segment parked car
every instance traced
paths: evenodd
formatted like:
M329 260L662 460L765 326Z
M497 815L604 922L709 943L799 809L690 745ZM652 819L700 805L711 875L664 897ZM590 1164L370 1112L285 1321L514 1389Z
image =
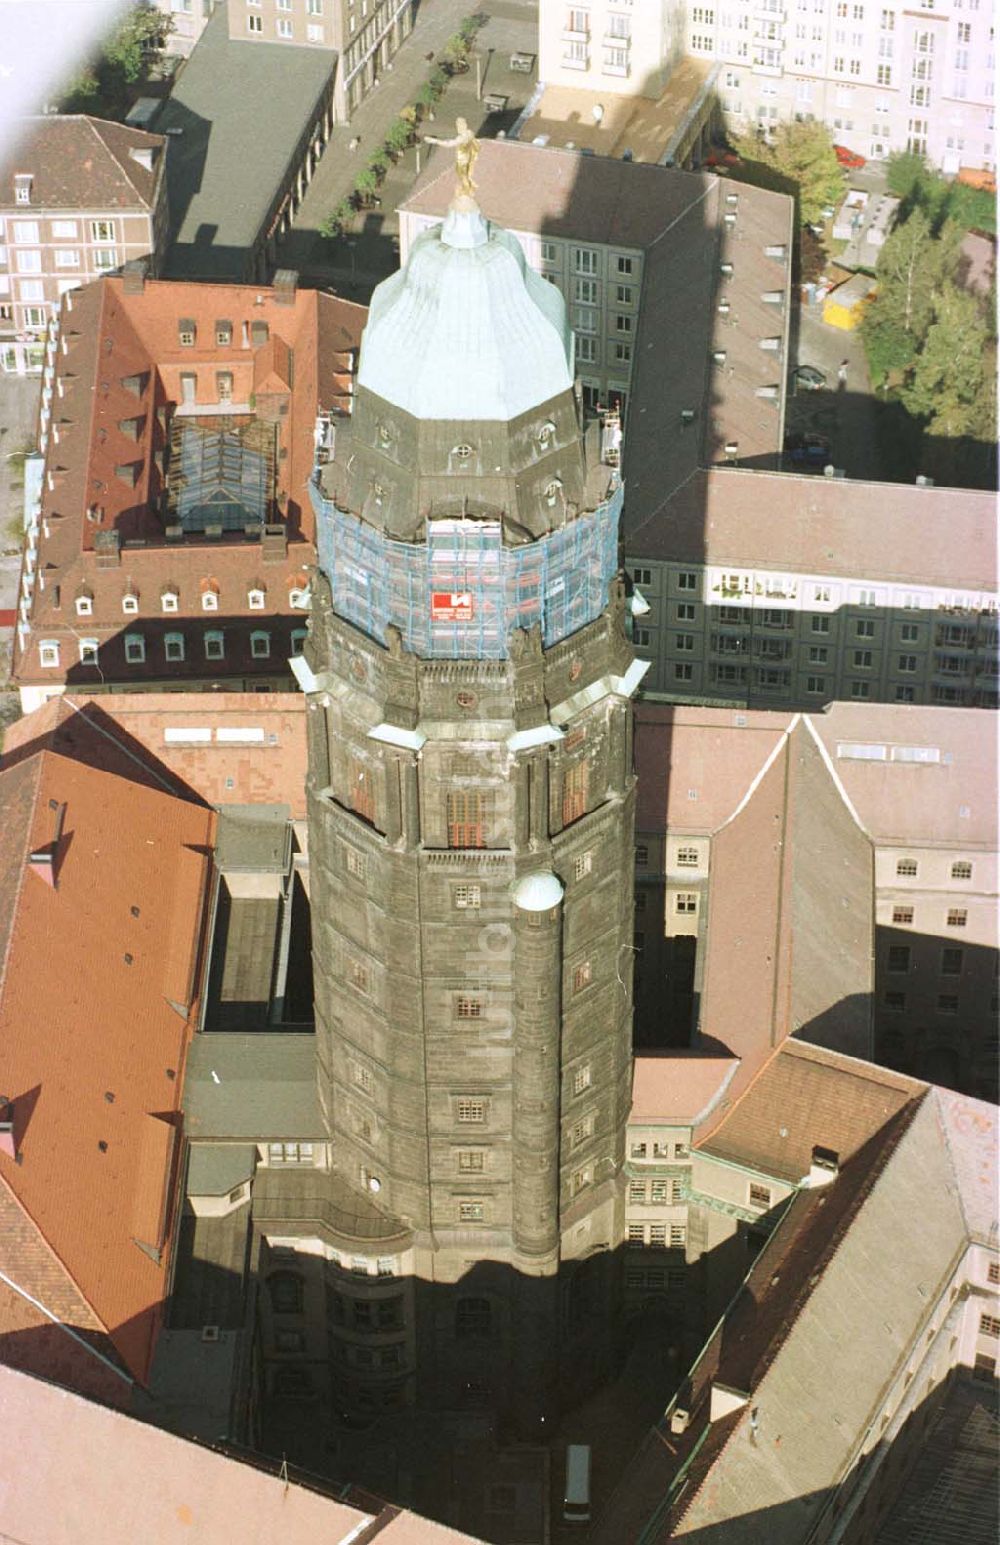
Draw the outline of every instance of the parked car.
M831 442L826 436L811 432L786 434L784 445L784 454L787 461L794 466L801 468L823 468L830 462L832 453Z
M797 367L790 373L794 391L804 390L813 391L821 389L826 385L827 379L825 373L813 366L805 364Z
M841 166L850 169L858 169L866 166L866 157L850 150L846 147L835 144L833 148L837 159Z
M704 161L705 167L712 169L719 169L738 166L741 162L738 154L723 147L713 147L709 152Z

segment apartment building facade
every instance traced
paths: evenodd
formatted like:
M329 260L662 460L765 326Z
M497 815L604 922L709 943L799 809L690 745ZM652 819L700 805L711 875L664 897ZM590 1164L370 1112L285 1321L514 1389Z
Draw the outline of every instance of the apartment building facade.
M229 35L232 39L261 44L304 46L335 51L338 57L334 86L334 105L337 121L345 122L377 82L412 29L416 12L415 0L228 0Z
M659 97L683 45L683 12L674 0L600 0L595 3L570 4L539 0L539 78L547 84L614 94Z
M15 130L13 151L5 155L0 177L0 368L10 374L42 371L47 328L58 312L63 294L140 260L152 275L158 271L167 235L166 143L165 137L83 115L29 118Z
M962 167L995 168L994 98L995 32L993 11L980 0L922 0L913 5L851 0L738 0L723 4L636 4L623 0L567 5L561 0L541 0L539 26L541 74L545 82L655 96L679 54L720 63L717 91L724 119L734 133L769 132L777 122L793 120L825 122L835 140L867 158L883 159L895 150L916 150L949 175Z
M734 706L818 709L835 700L997 707L998 696L996 555L992 532L994 496L984 491L901 485L871 485L844 480L718 467L699 472L665 502L648 471L662 454L662 438L640 418L624 452L633 505L626 504L625 550L631 575L649 610L636 620L636 651L652 662L646 693L667 700L725 701Z

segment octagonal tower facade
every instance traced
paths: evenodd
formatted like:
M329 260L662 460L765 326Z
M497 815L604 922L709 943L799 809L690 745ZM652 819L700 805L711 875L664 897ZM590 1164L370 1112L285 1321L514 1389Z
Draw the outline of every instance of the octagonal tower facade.
M584 425L563 298L528 269L518 244L460 194L443 224L420 236L404 269L376 289L361 351L352 416L331 427L313 481L319 556L309 642L299 672L310 705L309 832L319 1091L338 1177L413 1238L414 1398L440 1410L478 1403L513 1412L528 1428L585 1378L609 1366L615 1335L624 1226L623 1161L631 1085L634 794L631 697L643 672L631 649L617 543L622 496L615 425ZM392 1386L406 1371L348 1368L344 1394Z

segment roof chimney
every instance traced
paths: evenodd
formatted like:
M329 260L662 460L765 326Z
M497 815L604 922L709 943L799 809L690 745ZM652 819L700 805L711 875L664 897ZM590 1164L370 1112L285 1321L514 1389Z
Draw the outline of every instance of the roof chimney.
M124 265L123 274L123 294L143 294L146 275L147 265L145 259L131 259Z
M49 808L55 812L55 825L53 837L49 842L29 853L28 862L29 869L37 873L42 880L53 889L57 889L59 847L62 836L67 804L49 800Z
M262 562L266 564L284 562L287 551L286 530L284 524L266 524L262 531L261 552Z
M299 277L298 271L290 269L278 269L275 273L273 282L274 298L276 303L286 305L294 305Z
M16 1159L16 1152L13 1121L13 1107L9 1101L0 1100L0 1152L5 1154L12 1159Z

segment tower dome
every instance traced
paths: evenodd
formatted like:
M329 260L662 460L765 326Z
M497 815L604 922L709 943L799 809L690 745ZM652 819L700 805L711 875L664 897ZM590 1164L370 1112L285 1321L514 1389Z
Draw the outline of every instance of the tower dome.
M402 270L380 284L373 294L359 362L357 384L421 420L509 421L573 387L573 339L562 295L531 270L515 237L486 221L473 198L459 193L444 222L419 235Z

